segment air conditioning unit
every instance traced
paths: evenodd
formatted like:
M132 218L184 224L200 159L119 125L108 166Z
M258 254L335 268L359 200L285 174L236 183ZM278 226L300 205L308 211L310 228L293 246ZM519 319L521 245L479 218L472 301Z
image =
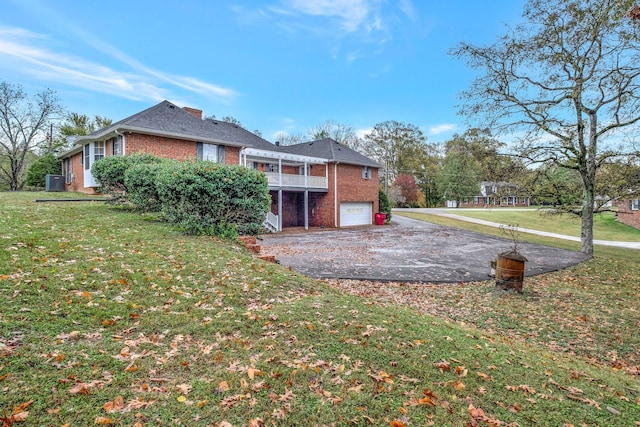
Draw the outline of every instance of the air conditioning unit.
M46 175L46 192L58 192L65 191L65 181L63 175Z

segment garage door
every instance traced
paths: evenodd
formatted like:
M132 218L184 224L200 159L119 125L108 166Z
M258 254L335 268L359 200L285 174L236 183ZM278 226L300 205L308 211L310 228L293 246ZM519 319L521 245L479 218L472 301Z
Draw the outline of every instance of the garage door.
M372 225L372 202L342 202L340 205L340 227L360 225Z

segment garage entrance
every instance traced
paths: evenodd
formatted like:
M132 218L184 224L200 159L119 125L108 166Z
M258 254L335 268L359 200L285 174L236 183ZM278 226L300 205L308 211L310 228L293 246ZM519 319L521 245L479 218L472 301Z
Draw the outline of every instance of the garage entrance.
M340 227L354 226L359 225L372 225L372 217L373 211L371 202L340 202Z

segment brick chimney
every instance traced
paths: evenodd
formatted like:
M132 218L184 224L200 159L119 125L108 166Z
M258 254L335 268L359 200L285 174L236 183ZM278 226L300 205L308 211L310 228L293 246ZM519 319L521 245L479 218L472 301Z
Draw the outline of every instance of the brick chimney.
M183 109L187 112L191 114L199 119L202 119L202 110L189 107L183 107Z

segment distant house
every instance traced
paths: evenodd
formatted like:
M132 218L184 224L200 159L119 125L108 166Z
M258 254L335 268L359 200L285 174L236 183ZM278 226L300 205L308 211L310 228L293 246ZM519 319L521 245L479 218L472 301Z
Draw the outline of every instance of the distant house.
M522 190L517 185L507 182L493 182L483 181L480 185L480 191L475 195L463 198L459 201L446 201L447 207L474 208L497 207L525 207L530 206L530 198L522 194Z
M640 229L640 199L628 199L619 201L613 203L617 208L617 217L618 221L636 228Z
M279 231L286 227L340 227L371 224L378 209L378 163L331 139L326 139L289 146L278 146L235 124L202 118L202 110L186 107L180 108L166 100L156 105L88 135L75 138L75 147L59 156L63 163L66 190L93 193L99 190L100 185L91 174L92 165L105 156L147 153L183 161L197 161L206 160L228 164L240 164L266 173L272 198L272 207L265 224L273 231Z

